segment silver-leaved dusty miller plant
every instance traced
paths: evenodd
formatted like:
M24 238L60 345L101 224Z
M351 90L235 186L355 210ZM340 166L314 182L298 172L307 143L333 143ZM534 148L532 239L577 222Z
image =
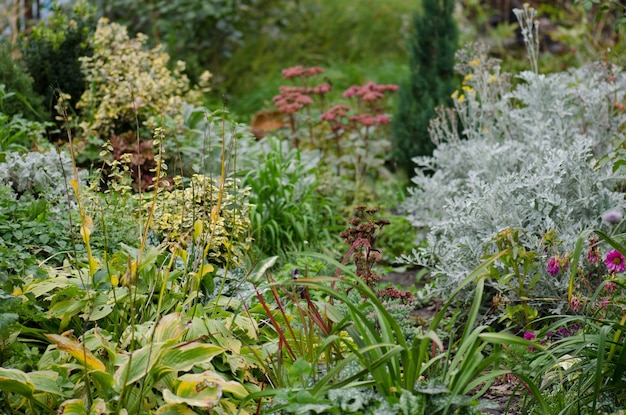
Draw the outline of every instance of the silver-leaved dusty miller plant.
M15 193L15 197L21 200L31 200L39 198L44 198L54 204L60 203L61 208L66 208L68 196L72 204L76 204L74 193L68 182L73 178L73 169L71 160L68 154L54 150L50 150L44 153L34 152L23 154L15 152L8 152L4 162L0 162L0 184L11 187ZM86 172L79 172L79 181L84 179ZM54 205L51 210L56 210Z
M519 75L519 86L512 88L495 59L487 59L485 47L474 46L472 50L463 50L457 56L458 68L465 76L462 89L453 95L454 110L439 110L439 117L431 122L431 137L438 146L432 156L413 159L418 166L410 193L403 207L413 225L422 230L428 245L403 258L406 262L431 267L437 280L436 292L444 292L459 284L479 263L489 243L498 232L509 227L522 227L538 247L543 234L553 229L563 242L562 250L571 252L582 230L600 227L602 213L613 208L624 209L624 197L613 190L616 179L609 168L596 167L596 160L624 139L622 131L626 115L620 108L626 89L626 75L617 67L604 63L547 75L525 72ZM545 284L563 294L567 281L555 281L546 274ZM536 289L547 288L539 284Z

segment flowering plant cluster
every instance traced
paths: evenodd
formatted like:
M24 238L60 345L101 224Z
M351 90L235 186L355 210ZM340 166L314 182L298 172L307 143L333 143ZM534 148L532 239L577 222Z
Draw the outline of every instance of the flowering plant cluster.
M369 173L381 173L390 147L387 128L391 118L387 113L388 95L398 90L397 85L380 85L372 82L351 86L341 94L349 102L345 103L330 102L328 96L332 89L332 83L327 79L323 82L316 82L315 78L324 72L323 68L295 66L282 70L284 79L292 81L295 85L285 85L280 87L279 94L273 97L273 101L278 110L284 117L284 123L288 128L291 142L296 148L321 150L323 155L323 164L322 169L330 172L337 177L347 178L359 188Z

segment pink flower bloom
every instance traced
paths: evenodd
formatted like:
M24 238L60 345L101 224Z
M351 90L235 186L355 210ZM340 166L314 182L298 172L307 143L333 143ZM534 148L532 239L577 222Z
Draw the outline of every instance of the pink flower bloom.
M380 114L376 116L376 121L380 124L387 124L390 122L390 118L384 115Z
M304 68L301 66L295 66L283 70L282 73L283 77L286 79L302 76L304 72Z
M537 337L535 333L526 331L528 332L526 332L525 331L523 336L525 340L530 340L528 341L535 339Z
M555 256L549 259L547 266L547 272L551 275L555 276L554 275L558 274L560 267L558 258Z
M375 91L368 91L361 95L361 98L365 101L375 101L383 98L383 94L379 92Z
M359 90L359 87L355 85L352 86L351 86L343 93L343 97L348 98L350 98L356 95Z
M372 126L376 124L376 118L370 114L359 114L350 117L349 120L360 124L366 127L368 127Z
M578 312L580 308L580 301L577 297L573 296L570 301L570 307L574 312Z
M313 103L313 101L309 96L300 94L301 95L296 96L294 100L296 103L304 105L309 105Z
M613 283L615 282L608 281L604 286L604 288L607 292L611 294L615 292L617 289L617 284Z
M595 264L600 260L601 256L601 255L597 248L593 247L590 247L587 251L586 257L587 261L591 264Z
M620 252L616 250L611 250L607 255L605 259L605 263L609 271L619 273L623 272L626 266L625 262L625 258Z
M611 298L609 297L604 297L598 301L598 307L604 309L605 309L609 306Z
M314 67L311 67L304 69L304 75L309 76L313 76L317 74L320 74L324 72L324 69L318 66Z
M322 83L313 88L311 92L317 94L324 94L330 91L331 89L331 85L327 83Z

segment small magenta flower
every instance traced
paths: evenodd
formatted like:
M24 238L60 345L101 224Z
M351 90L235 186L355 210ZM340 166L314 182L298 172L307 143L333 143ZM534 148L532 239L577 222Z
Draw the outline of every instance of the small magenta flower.
M619 273L623 272L626 266L625 262L625 258L620 252L616 250L611 250L607 255L605 259L605 263L609 271Z
M526 331L523 336L525 340L531 341L530 340L536 339L536 337L537 337L535 333Z
M536 334L532 332L527 331L525 332L524 333L523 338L528 341L530 341L536 339ZM529 346L528 348L530 352L534 352L535 350L536 349L532 346Z
M547 271L550 275L554 276L554 275L558 274L559 270L560 267L558 258L555 256L549 259L547 266Z

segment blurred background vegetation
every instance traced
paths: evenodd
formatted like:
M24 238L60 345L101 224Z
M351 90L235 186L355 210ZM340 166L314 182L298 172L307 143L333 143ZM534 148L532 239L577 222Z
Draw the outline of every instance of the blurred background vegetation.
M280 70L293 65L323 66L339 92L348 86L370 80L379 83L399 83L408 77L407 40L412 31L413 13L421 9L421 1L391 0L214 0L210 1L192 0L94 0L96 17L107 16L113 21L127 25L131 36L139 32L146 33L153 44L163 44L172 58L172 64L177 60L186 61L189 79L196 81L204 69L213 72L213 91L209 99L217 106L226 98L229 108L244 119L249 119L255 111L268 106L282 81ZM542 73L558 70L600 58L610 49L612 55L618 56L623 47L622 36L614 32L615 22L620 17L618 9L596 16L599 6L586 10L582 2L559 0L530 2L538 11L541 19L544 49L540 62ZM488 39L493 54L505 58L508 66L526 67L525 53L516 33L517 23L511 18L510 9L521 6L521 2L513 0L458 0L455 13L460 31L459 45L478 39ZM65 1L55 4L45 0L17 1L6 0L0 6L0 25L3 40L12 45L15 56L19 55L20 34L42 36L34 28L38 19L45 19L54 8L73 9L75 2ZM67 37L79 38L88 29L82 25ZM80 52L80 42L62 52L66 55ZM95 24L95 20L82 19L84 24Z

